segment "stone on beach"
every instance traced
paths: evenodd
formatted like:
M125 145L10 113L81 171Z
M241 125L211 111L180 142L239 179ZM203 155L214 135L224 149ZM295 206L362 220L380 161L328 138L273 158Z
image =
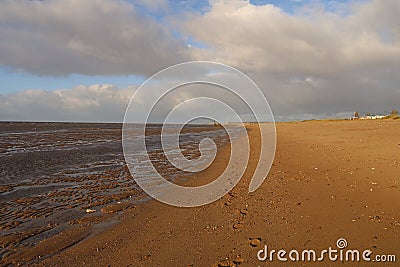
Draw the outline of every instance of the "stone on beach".
M216 266L221 267L232 267L236 265L231 261L230 261L227 259L219 262L218 261L218 265Z
M91 209L89 208L84 211L87 213L92 213L97 211L95 209Z
M254 247L256 247L260 245L261 243L261 239L259 238L253 238L251 239L250 240L250 245Z
M240 264L244 262L244 259L242 257L238 256L232 261L236 264Z

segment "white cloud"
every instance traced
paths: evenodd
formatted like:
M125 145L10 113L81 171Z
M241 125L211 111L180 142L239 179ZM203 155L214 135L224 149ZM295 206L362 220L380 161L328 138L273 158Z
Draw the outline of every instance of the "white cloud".
M123 89L115 88L113 85L101 85L79 86L69 89L51 91L39 90L29 90L13 94L5 95L0 96L0 120L17 120L40 121L90 121L121 122L128 102L136 87L130 87Z
M378 1L354 7L352 15L344 17L317 9L313 14L293 15L285 13L274 5L255 6L248 4L237 5L236 1L216 5L207 13L203 15L195 15L182 25L183 29L200 41L206 43L208 47L195 50L194 57L198 59L215 59L247 70L258 71L305 71L324 74L340 71L344 68L363 67L367 65L383 64L396 64L400 55L399 24L394 22L400 12L399 1L391 0L386 2ZM386 42L382 35L386 35L392 42Z
M304 7L294 14L289 14L272 5L257 6L227 2L213 6L208 13L195 15L180 24L186 33L196 37L197 41L205 44L204 48L192 48L192 55L195 59L214 60L234 66L247 73L256 81L270 99L271 105L276 114L332 114L342 112L349 112L355 109L376 112L381 112L399 104L394 99L399 98L398 90L400 67L400 27L398 21L400 10L400 2L396 0L372 1L356 4L348 4L346 12L342 10L336 13L324 10L322 5L311 5Z
M0 65L37 74L52 75L64 75L73 73L102 75L121 74L144 74L148 75L162 68L174 63L181 62L185 57L185 46L170 34L170 31L153 19L140 14L135 10L134 6L122 1L98 0L91 1L71 0L47 0L43 1L5 0L0 2Z

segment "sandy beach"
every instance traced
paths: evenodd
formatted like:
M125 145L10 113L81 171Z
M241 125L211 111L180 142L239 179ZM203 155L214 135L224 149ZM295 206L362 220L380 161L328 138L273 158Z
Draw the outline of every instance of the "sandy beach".
M341 238L347 239L347 249L372 250L372 258L376 255L396 255L397 263L376 263L372 266L397 266L400 259L400 176L400 122L393 120L378 120L374 121L314 121L277 123L277 151L271 171L261 187L253 193L248 193L248 186L258 158L259 135L255 125L247 125L251 148L250 162L244 176L233 190L219 200L208 205L195 208L178 208L152 200L140 204L130 205L123 202L108 208L124 211L113 225L94 224L109 218L107 213L98 215L76 222L77 226L40 242L34 246L17 248L12 254L4 256L1 265L24 263L40 266L270 266L286 264L276 259L260 261L256 254L267 245L269 250L299 250L310 249L321 251L330 247L337 249L336 241ZM180 183L195 185L211 180L224 170L231 148L227 145L219 150L215 161L208 169ZM326 258L321 262L290 262L296 266L326 266L341 264L340 260L333 262ZM351 262L344 262L349 266L356 266ZM358 265L363 266L366 262L360 261Z
M347 266L400 267L400 0L91 0L0 0L0 267L29 266L92 267L188 267Z

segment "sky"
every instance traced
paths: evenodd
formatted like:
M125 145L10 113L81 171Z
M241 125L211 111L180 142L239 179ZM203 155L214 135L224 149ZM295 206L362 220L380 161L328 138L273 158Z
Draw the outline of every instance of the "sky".
M0 6L0 121L71 121L122 122L128 102L142 82L154 74L174 64L191 61L213 61L229 65L248 75L259 87L267 99L277 121L347 117L356 111L362 114L367 112L381 114L400 108L400 24L397 19L400 12L400 0L251 0L210 1L180 0L87 0L2 0ZM177 94L174 103L185 96ZM210 90L198 87L201 92Z

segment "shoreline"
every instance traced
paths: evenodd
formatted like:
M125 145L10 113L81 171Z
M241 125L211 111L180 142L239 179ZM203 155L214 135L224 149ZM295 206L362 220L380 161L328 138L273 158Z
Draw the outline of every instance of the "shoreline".
M39 266L95 265L106 266L160 266L228 266L279 265L280 262L259 262L256 254L265 244L272 249L322 249L335 246L337 238L346 238L350 248L369 248L376 254L397 254L400 247L400 241L394 237L400 236L400 217L396 211L400 210L400 182L398 175L400 168L396 158L400 150L400 142L397 138L400 132L400 124L392 121L308 121L303 122L277 123L277 149L274 163L268 177L260 188L252 193L248 193L248 185L256 163L257 151L251 150L250 162L244 176L232 191L219 200L208 205L195 208L180 208L168 206L153 199L125 210L120 221L95 235L87 236L89 226L84 224L75 231L65 233L40 243L24 256L51 254L56 246L64 245L63 251L35 264ZM194 185L209 180L223 170L226 163L229 147L219 150L212 167L184 182ZM250 126L250 146L257 147L258 141L256 131Z
M26 262L37 261L56 253L76 243L75 237L70 239L62 237L67 233L75 234L77 226L91 226L85 235L99 232L103 227L118 219L123 211L148 200L148 196L138 188L130 175L123 158L120 142L121 130L118 125L100 124L91 125L83 124L69 124L67 127L64 123L36 124L13 123L4 125L3 132L7 132L1 142L0 157L1 168L0 197L1 224L0 247L0 267L9 262ZM190 149L195 141L188 138L188 133L194 133L197 137L212 134L222 146L226 142L219 132L221 128L212 126L200 127L184 127L183 148L187 157L192 157L197 150ZM63 242L55 242L49 249L38 250L36 246L47 240L56 240L58 235ZM149 135L159 135L160 129L151 127ZM173 180L178 173L173 173L168 177ZM149 145L155 145L154 139ZM172 172L167 170L167 175ZM16 129L19 133L15 134ZM55 147L50 146L54 143Z

